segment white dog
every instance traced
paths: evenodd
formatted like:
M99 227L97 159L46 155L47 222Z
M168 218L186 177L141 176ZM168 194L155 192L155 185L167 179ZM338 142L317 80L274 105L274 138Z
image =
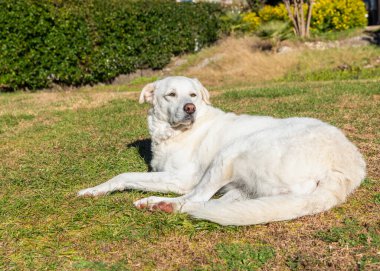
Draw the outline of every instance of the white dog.
M150 197L139 200L134 203L136 207L169 212L185 212L197 218L210 220L223 225L246 225L293 219L302 216L325 211L345 201L346 197L359 185L365 176L365 163L357 148L336 128L318 120L309 118L297 118L279 119L268 117L243 115L239 116L233 113L226 113L209 105L209 93L198 80L184 77L169 77L144 86L140 98L140 103L147 102L152 104L148 117L149 130L152 138L152 146L153 158L151 164L153 172L143 173L126 173L119 175L100 185L79 191L78 195L97 195L129 189L163 192L173 192L184 195L176 198ZM212 198L216 193L222 195L218 198Z

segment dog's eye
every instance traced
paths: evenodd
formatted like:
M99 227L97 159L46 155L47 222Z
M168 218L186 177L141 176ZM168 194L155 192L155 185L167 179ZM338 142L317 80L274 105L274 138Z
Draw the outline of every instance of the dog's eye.
M167 95L167 96L174 97L176 97L176 93L172 92L168 94Z
M198 96L194 93L190 94L190 97L194 97Z

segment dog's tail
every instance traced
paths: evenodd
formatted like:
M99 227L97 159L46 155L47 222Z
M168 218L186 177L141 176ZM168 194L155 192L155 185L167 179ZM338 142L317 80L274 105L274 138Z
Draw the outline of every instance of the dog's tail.
M288 220L325 211L340 203L344 202L347 196L358 186L365 176L365 164L356 174L349 179L340 172L336 172L328 177L330 180L320 181L315 191L307 195L302 195L286 194L268 197L263 197L255 199L250 199L238 201L226 202L218 199L195 205L196 207L185 211L195 218L209 220L224 225L244 225L261 224L276 221Z

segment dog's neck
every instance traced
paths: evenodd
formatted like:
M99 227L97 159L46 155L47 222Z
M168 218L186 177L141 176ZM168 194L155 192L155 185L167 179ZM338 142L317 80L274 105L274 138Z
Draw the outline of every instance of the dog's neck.
M149 132L151 136L152 140L152 144L157 145L177 135L182 133L183 131L179 129L175 129L170 126L170 124L165 121L160 120L153 112L153 109L150 109L148 115L148 122Z

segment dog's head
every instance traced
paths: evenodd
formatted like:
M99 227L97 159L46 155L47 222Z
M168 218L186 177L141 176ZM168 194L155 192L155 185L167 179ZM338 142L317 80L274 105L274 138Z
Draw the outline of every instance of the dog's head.
M161 120L167 122L173 128L179 128L180 129L188 127L192 125L201 110L206 104L210 104L208 92L198 80L180 76L173 77L169 77L146 85L141 92L139 102L142 103L147 102L152 104L155 116Z

